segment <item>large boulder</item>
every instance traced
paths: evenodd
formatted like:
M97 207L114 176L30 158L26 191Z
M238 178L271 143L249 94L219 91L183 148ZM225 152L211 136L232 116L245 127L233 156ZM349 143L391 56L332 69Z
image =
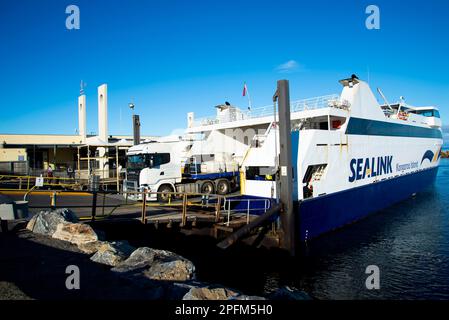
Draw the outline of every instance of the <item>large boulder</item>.
M53 234L52 237L60 240L67 241L76 245L85 244L90 242L94 242L98 241L98 236L93 229L89 225L85 224L76 223L72 223L64 222L66 223L61 223L57 225L56 230Z
M312 300L312 299L306 292L285 286L284 286L272 293L268 296L269 300Z
M58 224L69 222L75 223L78 222L78 219L74 213L68 209L64 208L61 209L42 211L33 216L31 220L27 223L27 229L35 233L49 236L53 235L57 228Z
M98 248L97 252L93 255L90 259L95 262L105 264L111 266L116 266L127 258L133 252L135 248L130 245L127 241L118 241L116 242L106 242Z
M125 260L119 263L113 268L111 270L115 272L124 273L137 271L141 271L141 270L149 267L153 263L155 255L155 250L147 247L141 247L132 252L130 256Z
M204 287L193 287L184 295L183 300L228 300L232 298L236 297L240 294L238 292L222 287L210 287L206 286Z
M195 268L194 264L190 261L172 252L164 250L154 250L154 260L149 269L144 272L144 276L152 280L175 281L186 281L194 279L195 275Z
M168 290L165 290L165 299L172 300L182 300L182 299L189 290L195 287L205 286L207 285L203 283L195 280L194 281L182 282L169 282L170 286L168 286Z
M164 250L159 250L146 247L142 247L135 250L126 260L119 263L113 268L111 270L116 272L125 273L139 273L139 276L152 280L175 281L185 281L194 279L195 273L195 267L192 262L172 252Z
M96 242L92 242L82 243L78 245L78 249L84 253L90 255L96 253L99 249L102 246L108 242L105 241L94 241Z

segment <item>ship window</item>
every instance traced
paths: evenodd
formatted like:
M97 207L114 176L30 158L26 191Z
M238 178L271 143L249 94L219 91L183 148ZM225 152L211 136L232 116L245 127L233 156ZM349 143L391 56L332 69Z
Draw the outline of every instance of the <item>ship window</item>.
M434 109L429 109L431 110L418 110L417 109L416 114L421 115L425 117L433 117L440 118L440 116L439 111Z
M320 122L319 125L319 129L322 130L328 130L328 122Z
M303 179L303 183L307 183L313 180L317 181L320 180L322 175L323 175L324 171L327 166L327 164L320 164L316 165L309 165L307 169Z
M197 155L192 155L188 161L188 163L199 163L211 161L214 161L215 158L215 154L195 154Z
M316 165L310 165L307 169L303 179L303 195L305 199L309 198L313 196L313 185L315 181L320 181L322 178L324 173L327 166L327 164L318 164Z
M273 167L258 167L252 166L254 167L247 167L246 172L246 179L248 180L269 181L274 181L275 179L275 168Z

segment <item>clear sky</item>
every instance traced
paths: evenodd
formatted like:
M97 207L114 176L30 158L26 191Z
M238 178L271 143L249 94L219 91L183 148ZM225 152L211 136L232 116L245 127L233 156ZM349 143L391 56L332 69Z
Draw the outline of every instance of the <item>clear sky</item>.
M88 133L97 131L97 85L108 83L109 134L131 134L131 113L126 104L132 100L141 119L143 134L163 135L186 126L186 113L193 110L197 117L215 114L214 105L227 101L246 108L247 100L241 95L245 80L255 107L270 104L277 79L290 79L292 99L341 92L337 81L354 73L371 83L373 89L380 86L391 102L403 95L408 103L416 105L437 105L441 110L443 121L449 124L449 0L407 1L356 1L289 1L279 0L235 1L157 0L149 1L87 0L0 0L0 133L50 133L73 134L77 126L77 101L80 79L87 83ZM366 7L375 3L380 9L380 30L369 30L365 27ZM66 6L76 4L80 10L80 30L66 30Z

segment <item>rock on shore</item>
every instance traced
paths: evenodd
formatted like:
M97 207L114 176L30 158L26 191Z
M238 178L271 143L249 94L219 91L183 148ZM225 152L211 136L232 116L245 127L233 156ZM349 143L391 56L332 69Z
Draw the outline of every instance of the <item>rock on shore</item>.
M228 300L239 295L239 293L230 289L222 287L211 287L206 286L202 287L193 287L184 295L183 300Z
M111 266L115 266L126 259L133 252L135 248L130 245L127 241L115 241L113 242L103 242L103 244L99 246L96 252L90 259L95 262L105 264Z
M38 234L50 236L56 231L58 224L69 222L74 223L78 222L78 218L76 216L71 210L64 208L65 209L60 209L45 211L41 211L32 217L28 223L26 228L31 231Z
M148 270L144 272L144 275L150 279L154 280L177 281L185 281L194 279L195 275L195 267L193 263L187 259L176 254L175 253L163 250L154 250L154 258L153 262Z
M135 250L128 259L118 264L114 268L110 269L115 272L124 273L131 273L138 274L151 280L178 281L186 281L194 279L195 267L192 262L174 253L167 251L154 249L146 247L142 247Z
M98 237L94 230L90 226L85 224L64 222L58 224L55 231L52 236L53 238L65 241L67 241L76 245L84 244L92 242L98 241Z
M136 272L146 268L150 266L154 259L155 254L155 250L147 247L141 247L132 252L130 256L125 260L118 264L114 268L110 269L115 272L121 273Z

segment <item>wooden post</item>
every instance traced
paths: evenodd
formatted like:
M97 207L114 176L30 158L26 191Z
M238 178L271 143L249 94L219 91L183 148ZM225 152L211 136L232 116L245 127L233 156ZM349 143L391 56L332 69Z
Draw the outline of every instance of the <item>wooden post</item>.
M146 191L142 192L142 203L141 218L141 222L142 224L146 224Z
M282 238L281 246L290 252L290 255L295 256L296 227L295 222L295 214L293 210L292 158L291 139L290 108L289 83L288 80L279 80L277 83L277 90L276 95L278 99L279 127L280 139L279 165L280 173L279 171L278 193L279 193L282 206L282 210L280 215L282 231Z
M91 216L92 216L91 220L94 221L95 221L96 212L97 202L97 192L95 191L93 191L92 198L92 211Z
M102 216L104 216L105 204L106 193L104 192L103 191L103 195L102 210Z
M90 177L90 150L89 146L87 146L87 150L88 166L88 177Z
M120 182L119 184L120 177L119 162L118 164L119 160L119 154L118 156L119 149L119 148L120 147L116 146L116 167L117 183L117 192L121 191L120 190Z
M77 165L78 177L79 181L81 179L80 164L80 148L78 145L77 150Z
M181 225L182 227L186 226L187 220L187 195L185 194L183 194L182 215L182 220Z
M219 222L220 217L221 203L221 197L219 196L218 195L217 200L216 211L215 222Z

